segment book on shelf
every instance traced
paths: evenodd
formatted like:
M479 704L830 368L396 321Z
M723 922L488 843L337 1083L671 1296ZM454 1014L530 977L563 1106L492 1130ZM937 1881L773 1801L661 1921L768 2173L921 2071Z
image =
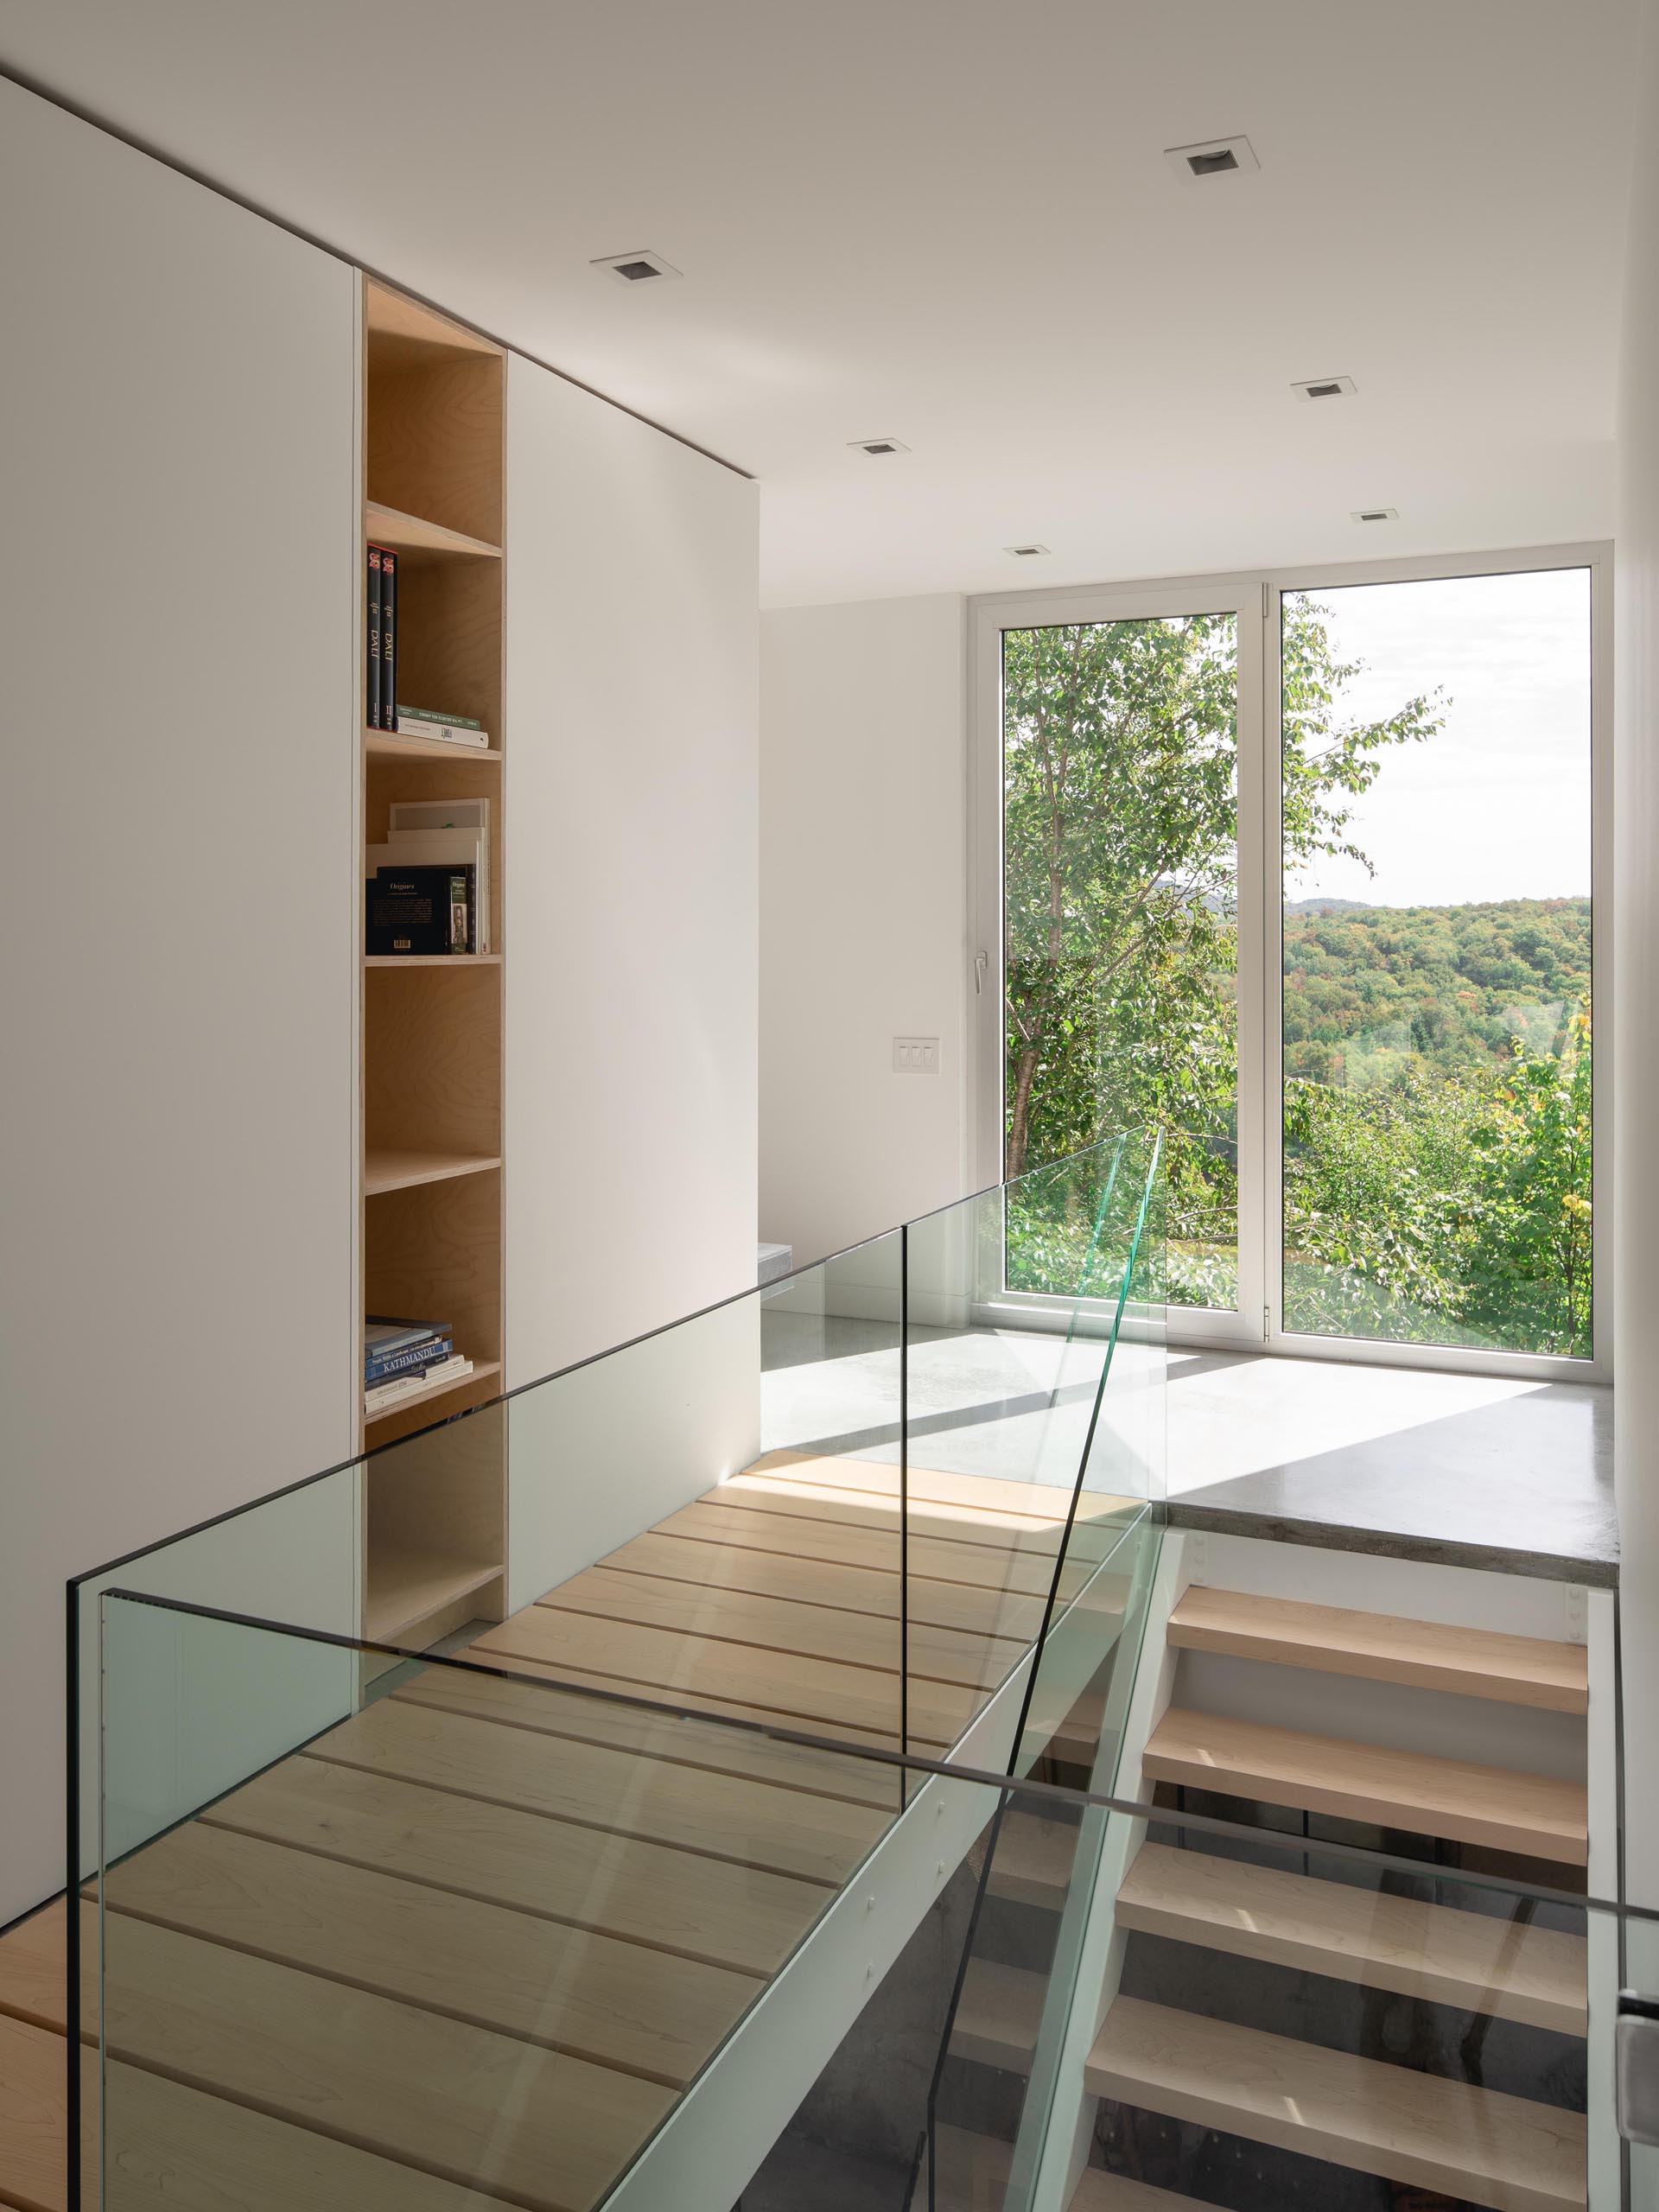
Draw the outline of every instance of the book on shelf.
M365 1353L385 1355L419 1343L452 1335L452 1325L448 1321L435 1322L389 1316L368 1314L365 1323Z
M382 637L380 661L380 724L383 728L392 729L397 720L396 688L397 644L397 620L398 556L391 549L381 548L382 575L381 606Z
M481 798L444 802L393 802L386 843L368 848L365 864L371 872L416 865L470 866L477 892L474 950L491 951L490 918L492 911L488 799Z
M397 1376L435 1367L453 1355L453 1339L447 1335L380 1358L371 1353L365 1354L364 1380L366 1386L389 1381Z
M453 1354L448 1359L421 1373L398 1378L365 1389L364 1399L365 1415L372 1419L399 1403L438 1386L458 1382L474 1370L472 1359Z
M397 703L392 707L386 726L402 736L424 739L486 749L490 737L475 719Z
M365 709L368 726L373 729L381 727L383 696L380 660L382 643L381 610L382 579L382 549L371 545L367 552L366 629L365 665L367 694Z
M365 952L370 957L473 954L477 951L477 869L474 864L442 864L400 859L378 863L375 855L388 854L390 848L372 848L365 884Z

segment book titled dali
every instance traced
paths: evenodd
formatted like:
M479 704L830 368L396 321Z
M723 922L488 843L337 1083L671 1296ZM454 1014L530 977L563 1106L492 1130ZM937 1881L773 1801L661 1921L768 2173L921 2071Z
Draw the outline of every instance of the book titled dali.
M365 717L369 728L380 728L384 693L381 675L382 621L382 550L370 545L367 555L366 635L366 688Z
M396 692L397 641L398 556L392 550L382 547L382 590L381 605L382 639L380 662L381 702L381 728L393 730L397 722Z
M366 650L367 685L366 719L369 728L391 730L397 723L396 688L397 556L391 549L371 544L367 550Z

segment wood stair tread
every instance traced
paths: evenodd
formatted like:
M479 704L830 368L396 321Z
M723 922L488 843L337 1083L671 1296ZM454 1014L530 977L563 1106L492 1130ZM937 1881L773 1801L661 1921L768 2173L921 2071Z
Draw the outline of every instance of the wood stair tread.
M1122 1997L1112 2005L1085 2066L1090 2092L1394 2181L1472 2200L1497 2212L1568 2212L1586 2203L1585 2116L1458 2082Z
M1044 1974L975 1956L966 1973L948 2045L951 2056L968 2058L1009 2070L1024 2071L1035 2048L1049 1980Z
M1586 1949L1582 1937L1294 1872L1148 1841L1141 1848L1120 1887L1116 1911L1120 1927L1138 1931L1578 2036L1586 2032Z
M1057 1910L1063 1905L1071 1883L1078 1847L1079 1828L1074 1822L1042 1817L1028 1812L1007 1811L999 1828L989 1877L989 1891L1000 1898Z
M1581 1715L1588 1706L1587 1651L1580 1645L1194 1586L1188 1587L1170 1616L1167 1640L1172 1645L1364 1678L1389 1681Z
M1583 1866L1587 1860L1587 1798L1582 1783L1293 1731L1184 1708L1169 1708L1154 1731L1143 1756L1144 1770L1154 1778L1421 1834L1491 1847L1564 1864Z
M1070 2201L1068 2212L1217 2212L1213 2205L1126 2177L1109 2174L1096 2167L1085 2168Z

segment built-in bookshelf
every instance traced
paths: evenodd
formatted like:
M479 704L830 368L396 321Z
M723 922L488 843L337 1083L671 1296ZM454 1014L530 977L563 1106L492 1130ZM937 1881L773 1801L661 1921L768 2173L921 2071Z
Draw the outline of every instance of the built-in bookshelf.
M487 798L490 803L488 952L365 956L362 995L361 1311L453 1324L454 1351L473 1361L469 1375L408 1395L363 1425L364 1449L410 1439L366 1465L365 1633L423 1644L474 1616L499 1617L505 1553L505 1458L499 1415L434 1430L431 1425L499 1394L504 1341L503 920L505 355L482 337L372 281L365 284L365 542L397 553L397 702L477 721L489 740L476 748L365 727L362 753L364 836L369 847L385 843L394 804Z

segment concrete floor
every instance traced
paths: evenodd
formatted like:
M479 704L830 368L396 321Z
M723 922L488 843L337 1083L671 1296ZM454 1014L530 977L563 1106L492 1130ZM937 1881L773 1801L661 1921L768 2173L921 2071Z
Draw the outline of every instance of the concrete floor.
M1421 1558L1444 1558L1596 1583L1615 1581L1618 1541L1612 1496L1612 1392L1603 1387L1427 1373L1362 1363L1174 1351L1168 1356L1168 1467L1173 1522Z
M1124 1341L1112 1358L1090 1472L1090 1488L1168 1499L1174 1523L1600 1583L1616 1580L1618 1545L1611 1478L1611 1392L1605 1388L1421 1372L1402 1368L1151 1347ZM1102 1346L1020 1331L913 1328L908 1357L912 1465L1069 1486L1080 1458L1098 1382ZM899 1366L896 1327L880 1322L769 1311L765 1322L763 1446L897 1459Z

